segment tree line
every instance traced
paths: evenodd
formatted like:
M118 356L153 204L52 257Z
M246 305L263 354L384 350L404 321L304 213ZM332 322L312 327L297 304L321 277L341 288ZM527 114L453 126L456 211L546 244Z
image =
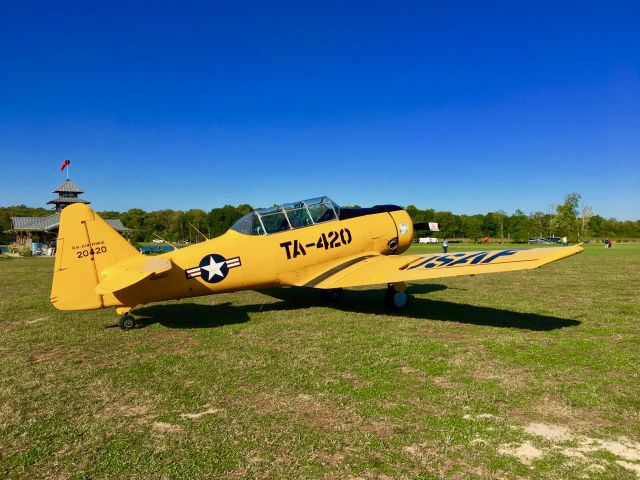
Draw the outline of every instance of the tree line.
M476 241L486 237L509 240L516 242L526 242L529 237L566 237L573 242L587 239L622 238L640 238L640 221L620 221L594 214L590 205L582 204L580 194L573 193L566 196L562 203L550 206L546 211L538 211L527 214L518 209L511 214L501 210L484 214L468 215L430 209L420 209L412 204L405 208L415 222L438 222L441 232L415 232L421 236L429 235L444 238L466 238ZM135 242L147 242L159 236L171 242L187 240L192 242L202 240L196 229L210 238L222 235L235 221L255 209L247 204L236 206L227 205L207 211L201 209L179 210L162 210L149 212L136 208L124 212L110 211L98 212L103 218L120 219L126 227L132 229L130 239ZM52 211L42 208L30 208L22 205L0 208L0 243L4 244L12 242L12 235L5 232L11 228L10 217L15 216L49 216Z
M619 221L614 218L606 218L594 213L591 206L581 203L581 196L575 192L567 195L562 203L549 206L548 211L536 211L528 214L518 209L511 215L502 210L485 214L469 215L457 215L447 211L436 211L432 209L421 210L412 205L407 206L407 211L415 222L438 222L440 228L439 237L458 238L467 238L475 241L487 237L495 239L508 239L516 243L526 242L531 237L566 237L573 242L591 239L601 239L608 238L615 239L640 238L640 221Z

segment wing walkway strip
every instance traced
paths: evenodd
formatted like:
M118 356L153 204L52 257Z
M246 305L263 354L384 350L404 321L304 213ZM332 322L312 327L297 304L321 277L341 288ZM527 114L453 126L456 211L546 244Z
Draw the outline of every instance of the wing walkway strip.
M359 257L355 258L341 264L331 269L316 277L310 281L303 285L306 287L314 287L325 280L345 269L351 266L369 258L375 257L377 255L366 255Z

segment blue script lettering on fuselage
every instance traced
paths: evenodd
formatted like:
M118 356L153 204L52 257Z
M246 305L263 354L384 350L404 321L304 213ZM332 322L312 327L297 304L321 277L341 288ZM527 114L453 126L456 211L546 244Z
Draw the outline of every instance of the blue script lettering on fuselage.
M471 265L491 263L498 258L515 254L518 250L505 250L494 252L488 251L469 253L456 253L432 256L421 260L416 264L406 268L406 269L445 267L449 267L467 264Z

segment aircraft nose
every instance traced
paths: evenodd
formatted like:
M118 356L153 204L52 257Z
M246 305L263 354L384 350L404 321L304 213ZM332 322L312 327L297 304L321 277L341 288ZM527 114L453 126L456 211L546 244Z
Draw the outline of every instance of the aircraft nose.
M397 249L395 253L398 254L402 253L410 247L413 239L413 234L414 230L411 218L407 212L401 209L391 212L390 213L395 223L397 231Z

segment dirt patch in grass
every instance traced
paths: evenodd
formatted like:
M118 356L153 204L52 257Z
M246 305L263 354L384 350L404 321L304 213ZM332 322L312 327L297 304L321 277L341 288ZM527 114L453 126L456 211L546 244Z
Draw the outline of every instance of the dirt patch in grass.
M462 417L466 420L485 420L497 418L492 414L486 413L481 413L483 414L474 415L466 414Z
M443 389L450 389L455 387L455 385L448 377L442 376L436 376L430 378L431 382L432 382L437 386Z
M636 461L640 461L640 443L631 441L625 437L621 437L618 441L605 441L584 437L586 439L587 445L580 447L583 451L591 451L604 450L616 456L621 457L626 460Z
M178 433L184 430L181 426L168 423L164 422L152 422L152 428L157 432L163 434L169 434Z
M533 373L526 369L520 368L516 371L497 362L487 361L476 361L471 367L471 375L474 380L482 382L492 381L496 381L504 388L508 390L522 390L530 386L533 378Z
M331 454L324 452L318 452L315 456L319 463L326 468L333 468L340 464L345 458L345 455L340 453L335 453Z
M400 372L405 374L416 373L420 371L420 370L413 368L409 366L401 366L399 369Z
M145 423L154 417L154 415L149 414L149 406L142 404L118 404L114 405L104 405L98 410L93 413L92 417L97 420L102 420L110 418L126 418L130 420L137 420L138 423Z
M33 355L32 360L33 363L48 363L59 362L64 358L64 354L62 350L57 348L55 348L50 350L38 353Z
M180 415L183 418L194 420L200 419L202 417L206 415L223 413L224 411L223 409L217 408L207 408L207 409L201 412L195 413L184 413Z
M156 416L153 412L152 403L145 392L132 392L128 395L118 397L114 395L108 385L95 385L92 391L94 400L96 407L91 415L93 419L100 421L111 419L126 419L128 424L147 424Z
M499 453L515 457L521 462L529 466L534 460L541 458L544 454L543 451L537 448L528 441L521 444L512 444L502 445L498 450Z
M195 347L199 346L201 341L183 332L170 330L156 331L149 338L149 343L157 346L161 345L163 350L178 353L190 353L194 351Z
M572 440L573 436L566 426L552 425L548 425L541 423L531 423L525 427L525 432L534 435L539 436L554 442L560 442Z
M640 442L633 441L625 437L621 437L616 440L597 439L584 435L573 433L570 428L565 425L554 425L535 422L524 426L525 433L545 442L540 448L533 445L529 439L519 444L509 444L500 446L499 453L512 456L525 464L530 465L533 461L549 454L560 454L574 463L577 461L587 463L589 468L596 468L604 459L589 455L598 452L606 452L615 458L615 463L631 471L640 472Z
M580 410L573 408L562 399L551 395L545 395L539 402L526 409L514 409L509 414L509 418L525 423L531 423L533 419L551 424L570 425L577 429L583 428L587 429L596 426L608 427L615 424L608 420L602 419L597 411L588 411L584 408Z
M617 460L616 463L626 469L632 471L636 473L636 475L640 477L640 464L635 464L620 460Z
M345 429L359 422L359 418L350 410L333 403L329 404L322 399L306 394L300 394L293 396L280 396L273 394L261 394L255 397L252 405L260 414L285 416L288 420L312 425L324 429Z
M30 325L36 324L44 321L48 320L48 317L40 317L33 319L24 321L25 324Z
M351 372L344 372L339 376L344 379L349 381L350 385L356 388L360 388L369 387L373 385L374 381L364 380L357 375Z
M552 418L560 420L564 423L574 423L576 419L576 415L574 409L569 406L566 402L558 398L545 395L541 402L535 405L533 409L535 414L538 414L538 418L541 416L545 418Z
M361 429L371 433L377 437L382 439L386 438L390 436L394 433L396 426L395 422L388 419L381 418L377 420L369 422L363 422Z
M406 446L401 449L411 460L414 472L414 476L408 477L409 479L414 477L423 478L419 475L424 473L426 469L432 475L426 478L469 478L470 474L476 475L483 478L491 478L488 471L480 466L466 462L461 457L454 452L461 451L460 445L443 444L431 441L427 441ZM447 460L443 462L438 462L443 452L444 451L451 453L453 458Z

